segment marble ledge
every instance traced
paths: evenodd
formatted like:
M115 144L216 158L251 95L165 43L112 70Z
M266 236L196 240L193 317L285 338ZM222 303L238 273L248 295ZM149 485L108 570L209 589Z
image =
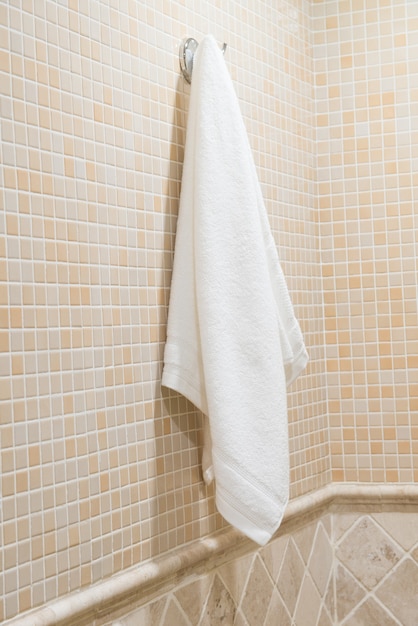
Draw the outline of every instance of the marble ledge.
M229 528L215 535L201 539L155 559L137 566L103 581L53 602L48 605L29 612L25 615L3 622L4 626L86 626L93 623L100 623L102 619L132 604L138 604L144 595L148 599L153 595L173 588L187 575L209 570L232 558L255 549L256 545L233 528ZM289 532L326 512L346 507L375 507L395 506L408 508L412 505L418 508L418 485L404 484L377 485L373 484L334 483L290 501L276 537Z

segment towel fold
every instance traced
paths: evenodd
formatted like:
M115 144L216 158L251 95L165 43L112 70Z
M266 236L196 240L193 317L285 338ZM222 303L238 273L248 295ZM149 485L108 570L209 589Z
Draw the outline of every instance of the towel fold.
M286 388L305 367L308 357L279 262L239 105L223 56L211 35L202 40L195 55L188 121L163 373L162 384L184 395L205 414L205 443L202 463L205 482L215 479L217 509L226 520L260 545L264 545L279 527L288 500L289 482L288 432Z

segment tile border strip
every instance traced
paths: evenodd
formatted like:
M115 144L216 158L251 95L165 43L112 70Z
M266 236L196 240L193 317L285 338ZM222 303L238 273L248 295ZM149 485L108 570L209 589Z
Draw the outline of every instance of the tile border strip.
M198 540L146 563L137 566L103 581L57 600L48 605L31 611L25 615L4 622L4 626L79 626L91 624L95 620L102 619L134 604L139 604L141 597L155 595L164 588L177 586L182 578L203 568L207 571L243 552L254 550L255 544L231 527L213 536ZM381 485L332 483L316 491L293 500L289 503L281 525L274 537L290 532L291 527L318 516L334 505L413 505L418 506L418 485L402 484Z

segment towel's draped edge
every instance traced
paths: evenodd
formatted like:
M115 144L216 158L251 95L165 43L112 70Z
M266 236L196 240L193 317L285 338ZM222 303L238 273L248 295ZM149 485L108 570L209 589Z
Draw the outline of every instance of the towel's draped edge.
M206 400L205 391L202 387L202 381L196 376L195 372L181 365L179 361L175 358L178 351L176 341L168 337L167 339L164 362L164 366L161 384L166 387L177 391L190 401L204 414L208 416L208 409ZM195 353L189 352L189 356L184 360L191 364L198 362Z

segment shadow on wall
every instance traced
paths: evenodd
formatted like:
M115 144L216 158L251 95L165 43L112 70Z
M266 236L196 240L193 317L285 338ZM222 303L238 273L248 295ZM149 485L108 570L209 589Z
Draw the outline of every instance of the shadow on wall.
M147 433L149 452L147 459L148 478L145 499L150 501L149 519L150 524L141 538L149 541L150 548L148 556L152 557L214 531L225 525L215 508L213 486L206 487L201 474L202 437L203 415L184 397L157 384L154 390L154 401L150 407L152 422L149 427L153 432ZM186 134L187 114L190 88L179 75L173 109L172 130L169 169L165 178L169 186L179 182L164 193L166 204L163 211L164 218L163 231L170 240L165 242L158 265L161 269L158 301L160 315L164 315L165 319L157 321L165 331L169 299L181 181L181 174ZM159 363L163 362L165 336L159 338L159 352L157 359Z

